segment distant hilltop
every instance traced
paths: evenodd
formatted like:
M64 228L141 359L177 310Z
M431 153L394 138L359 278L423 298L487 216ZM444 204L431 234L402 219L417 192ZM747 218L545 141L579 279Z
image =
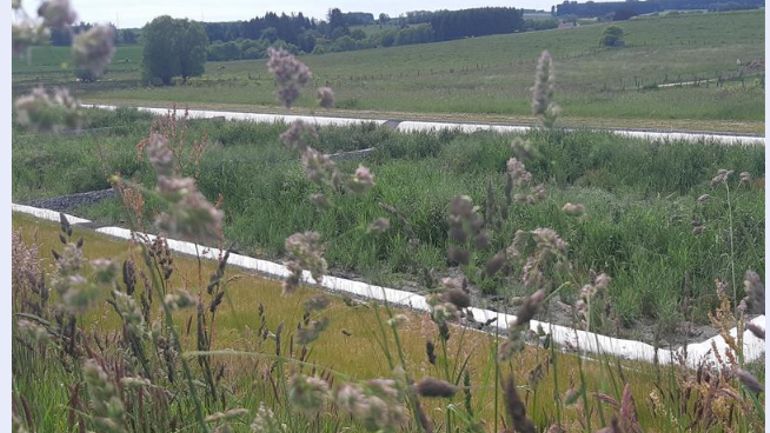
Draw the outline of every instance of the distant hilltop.
M620 13L628 16L659 12L667 10L699 10L718 11L759 8L764 6L764 0L658 0L636 1L596 2L590 1L583 3L565 0L563 3L556 5L556 16L563 16L570 15L582 18L593 17L600 17Z

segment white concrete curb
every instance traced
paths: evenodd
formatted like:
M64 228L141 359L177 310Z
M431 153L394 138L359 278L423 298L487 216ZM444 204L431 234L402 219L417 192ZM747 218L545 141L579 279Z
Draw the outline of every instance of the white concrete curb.
M657 353L653 346L639 341L620 339L533 320L529 327L536 332L539 328L552 335L552 341L560 345L574 348L578 347L583 351L595 354L611 355L626 359L653 362ZM309 272L305 271L302 278L306 283L315 284L332 291L347 293L373 300L382 301L427 312L429 308L424 296L413 293L326 275L320 283L313 280ZM695 369L704 362L717 365L714 349L721 355L730 349L722 336L716 336L699 343L694 343L687 346L687 364ZM231 254L227 264L285 279L289 274L288 269L283 265L238 254ZM744 358L746 362L752 362L763 358L765 345L763 341L754 336L751 332L745 331L743 337ZM502 330L507 329L515 316L472 307L471 311L476 321L483 322L496 318L496 325ZM32 215L41 219L59 222L59 212L22 205L12 204L12 211ZM658 361L663 364L678 362L684 353L684 348L676 350L658 349L657 354ZM190 242L168 239L168 245L171 250L188 255L196 255L196 245ZM94 231L122 239L132 239L132 232L128 229L117 227L102 227ZM216 260L222 252L218 249L198 246L197 250L203 258ZM752 318L751 322L767 329L765 315ZM91 221L65 214L71 224L89 223ZM731 336L736 337L738 329L734 328L729 332ZM153 235L146 235L153 239Z
M192 110L187 110L191 118L213 118L222 117L229 120L253 121L263 123L272 123L280 121L288 123L298 120L322 126L344 126L367 123L384 124L389 120L315 116L251 113L205 110ZM728 145L765 145L765 138L757 136L701 133L669 132L654 132L630 130L600 130L595 131L606 131L617 135L654 141L661 140L678 140L691 142L712 141ZM523 126L442 122L416 121L401 121L396 129L402 132L425 132L458 129L465 133L488 130L500 133L525 133L533 127ZM164 108L134 107L138 110L160 115L167 114L169 110ZM95 108L113 110L119 107L108 105L98 105L91 105Z

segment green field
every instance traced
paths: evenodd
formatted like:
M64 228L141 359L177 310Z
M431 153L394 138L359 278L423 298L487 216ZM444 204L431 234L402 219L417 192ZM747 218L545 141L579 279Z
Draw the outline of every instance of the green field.
M608 272L613 278L610 295L623 335L638 336L634 325L655 319L662 333L675 332L677 323L689 315L679 307L686 296L694 300L693 321L706 323L706 312L715 305L714 278L730 279L731 262L741 275L747 269L764 269L764 213L763 204L764 149L760 147L730 147L707 143L653 143L601 133L532 132L526 136L539 152L527 164L537 182L546 183L548 199L531 206L514 206L488 250L477 254L481 263L509 243L515 231L552 226L570 245L570 255L577 264L577 274L586 278L589 269ZM513 136L487 133L400 134L384 127L322 128L318 148L330 153L375 146L378 150L363 162L374 171L378 186L365 198L342 196L332 209L320 213L306 198L316 190L302 172L297 161L277 140L285 126L208 120L191 122L189 140L205 134L212 143L201 160L199 182L202 191L212 200L222 193L226 218L225 235L243 253L275 259L283 258L284 239L293 233L310 229L319 231L328 245L326 258L337 274L357 276L373 282L397 287L409 280L424 288L432 283L424 278L428 270L444 275L447 271L447 205L455 195L467 194L484 210L491 202L489 186L497 203L503 203L504 175ZM153 184L152 170L136 158L136 145L149 128L149 116L129 111L93 114L90 134L65 136L15 131L13 147L13 195L14 201L108 188L107 177L116 172L149 186ZM709 182L719 168L747 171L758 180L750 185L738 186L737 178L730 182L735 249L731 259L727 238L731 223L724 189L711 189ZM72 212L110 225L127 219L117 200L77 209ZM496 279L477 281L480 292L507 296L522 295L522 288L514 281ZM368 224L379 216L392 217L393 229L373 240L366 232ZM578 220L565 215L560 209L565 202L580 202L587 207L588 216ZM380 202L394 206L407 217L400 222L381 208ZM693 236L691 222L696 216L707 225L704 235ZM580 284L562 291L564 302L573 302ZM159 203L146 203L147 221L151 221ZM695 199L706 192L714 197L703 207ZM347 171L355 169L358 161L339 163ZM410 229L419 242L415 245L409 241Z
M529 93L539 52L547 48L555 57L557 78L557 101L563 109L562 124L567 125L745 132L763 132L764 77L755 72L717 87L714 82L696 87L653 88L659 83L735 77L737 58L746 64L757 59L764 61L764 11L739 12L650 17L619 23L627 34L625 49L598 48L598 39L606 24L598 24L569 29L484 37L445 42L301 57L314 72L314 86L329 85L336 91L337 114L397 118L429 118L530 123ZM175 87L150 88L139 85L139 47L121 47L106 82L77 86L77 91L86 101L133 105L167 106L171 104L253 111L276 111L272 81L262 61L208 62L205 75ZM70 74L53 72L66 56L58 55L33 56L33 68L14 64L14 86L33 82L38 70L54 81L70 79ZM299 102L299 112L314 107L313 92Z

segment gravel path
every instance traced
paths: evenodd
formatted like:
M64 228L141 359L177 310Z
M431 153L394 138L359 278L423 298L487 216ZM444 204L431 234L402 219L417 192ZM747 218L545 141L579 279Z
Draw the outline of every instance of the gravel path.
M58 211L63 211L85 205L93 204L105 199L115 197L115 192L113 188L107 189L80 193L30 201L28 204L32 206Z

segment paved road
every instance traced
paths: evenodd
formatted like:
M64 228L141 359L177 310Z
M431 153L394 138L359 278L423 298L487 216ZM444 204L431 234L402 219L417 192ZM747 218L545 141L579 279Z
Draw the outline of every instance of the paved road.
M320 125L328 125L343 126L364 123L374 123L382 125L386 125L403 132L458 129L464 132L472 132L482 130L490 130L498 132L525 132L533 128L528 126L500 125L419 121L403 121L383 119L366 119L335 117L251 113L204 110L189 110L189 117L194 118L223 118L229 120L244 120L267 123L282 121L288 123L299 120ZM609 131L617 135L652 140L680 140L694 142L713 141L728 145L765 145L765 138L761 136L702 133L676 132L659 132L632 130L613 129ZM135 107L140 110L157 114L165 114L168 110L163 108ZM115 109L115 106L105 105L93 105L94 108Z

